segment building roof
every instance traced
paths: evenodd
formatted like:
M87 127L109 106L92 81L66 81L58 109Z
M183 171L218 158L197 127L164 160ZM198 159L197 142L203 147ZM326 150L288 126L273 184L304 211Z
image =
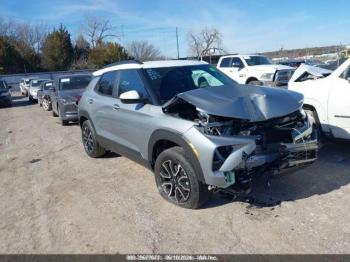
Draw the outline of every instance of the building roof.
M160 61L150 61L141 63L137 61L132 62L130 61L126 61L125 63L121 62L117 64L113 64L110 66L106 66L106 67L94 72L93 74L94 76L98 76L103 74L107 72L124 69L131 69L152 68L169 67L188 66L199 65L203 65L207 64L206 62L194 60L164 60Z

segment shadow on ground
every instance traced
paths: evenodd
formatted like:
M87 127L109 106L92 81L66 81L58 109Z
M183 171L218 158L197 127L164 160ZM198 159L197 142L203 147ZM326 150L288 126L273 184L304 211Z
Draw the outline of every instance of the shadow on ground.
M208 208L227 204L236 201L249 203L248 207L271 207L279 205L283 202L288 201L293 201L310 197L316 195L326 194L350 183L350 142L338 141L330 141L320 150L318 160L312 165L300 171L275 178L270 181L270 187L266 187L266 178L257 179L254 183L252 192L248 195L242 195L235 198L227 196L223 197L219 194L214 195L204 208Z

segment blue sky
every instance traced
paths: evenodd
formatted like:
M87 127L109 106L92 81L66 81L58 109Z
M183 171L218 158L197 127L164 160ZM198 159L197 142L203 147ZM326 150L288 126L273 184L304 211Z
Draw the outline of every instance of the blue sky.
M160 49L166 56L176 57L176 48L175 27L179 28L180 55L184 56L188 54L187 39L187 34L190 29L195 30L207 25L218 28L223 33L223 42L225 49L231 52L239 52L244 53L268 51L284 48L308 47L335 44L350 44L350 14L350 1L346 0L329 1L313 0L219 0L212 1L182 0L82 0L78 1L68 0L26 0L0 0L0 17L10 17L28 22L44 22L51 26L58 26L61 22L68 27L74 38L82 27L85 16L93 14L98 17L108 18L122 35L117 41L127 44L131 40L146 40L151 42Z

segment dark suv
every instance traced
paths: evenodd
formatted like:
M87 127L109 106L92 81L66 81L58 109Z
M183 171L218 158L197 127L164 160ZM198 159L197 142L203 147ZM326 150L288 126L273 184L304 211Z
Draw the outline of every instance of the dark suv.
M71 75L59 76L54 80L54 84L52 92L50 94L51 103L52 107L52 113L54 117L58 116L61 124L66 125L70 121L78 121L78 114L77 105L80 99L82 94L89 83L91 79L91 74L73 74Z
M207 200L211 191L224 191L228 193L249 192L252 179L263 174L275 175L307 166L315 161L318 147L315 129L302 108L304 98L301 94L281 89L243 85L239 85L215 68L203 62L195 61L155 61L143 63L131 62L110 66L93 73L94 77L84 93L79 103L79 117L82 134L82 140L86 153L92 157L101 157L108 149L132 159L154 171L156 183L160 194L167 200L185 208L197 208Z
M0 106L3 105L7 106L11 106L12 104L12 99L10 89L11 87L7 85L6 81L2 80L0 80Z

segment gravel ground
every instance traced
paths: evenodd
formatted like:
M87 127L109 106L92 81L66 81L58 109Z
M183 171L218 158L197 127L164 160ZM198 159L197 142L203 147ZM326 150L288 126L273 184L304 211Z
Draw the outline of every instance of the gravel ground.
M91 159L85 154L80 139L80 128L76 125L61 127L56 119L36 105L32 105L20 97L14 97L14 107L0 108L0 253L217 253L348 253L350 249L350 144L342 142L327 143L321 150L319 159L314 165L296 173L271 180L271 187L257 186L253 192L250 203L243 199L233 199L215 197L201 210L181 209L164 201L159 195L151 172L129 160L112 154L100 159Z

